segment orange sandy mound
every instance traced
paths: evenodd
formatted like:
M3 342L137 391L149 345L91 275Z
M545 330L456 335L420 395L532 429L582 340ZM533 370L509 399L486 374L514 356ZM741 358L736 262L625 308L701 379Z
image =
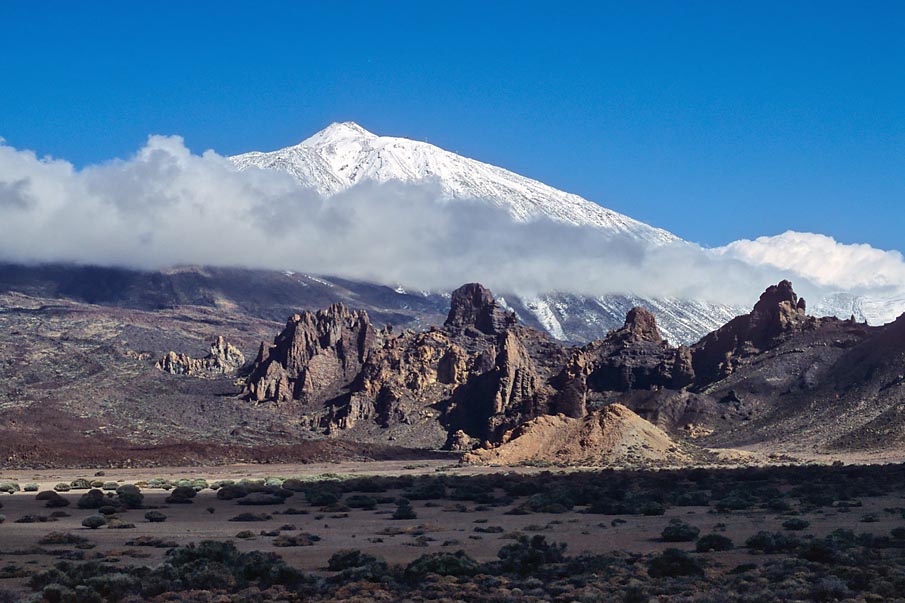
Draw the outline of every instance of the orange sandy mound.
M531 461L541 461L570 464L599 465L669 464L687 462L690 456L661 429L645 420L623 405L612 404L578 419L562 415L538 417L507 433L503 439L503 443L493 448L475 450L464 457L467 462L493 464L516 464Z

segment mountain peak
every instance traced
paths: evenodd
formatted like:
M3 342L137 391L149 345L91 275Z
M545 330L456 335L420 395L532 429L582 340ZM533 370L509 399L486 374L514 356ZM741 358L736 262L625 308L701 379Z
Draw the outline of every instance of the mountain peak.
M375 139L379 137L353 121L346 121L344 122L334 122L312 136L302 142L300 146L314 146L320 144L328 144L332 142L345 141L352 139Z
M384 182L392 181L417 182L429 180L439 184L445 199L479 200L505 210L517 221L527 222L542 218L573 225L594 227L611 234L619 234L656 245L678 241L677 236L637 221L584 199L498 167L452 153L425 142L399 137L377 136L354 122L336 122L293 147L265 153L252 152L230 158L241 169L250 167L281 170L292 175L303 184L328 197L343 191L363 181Z

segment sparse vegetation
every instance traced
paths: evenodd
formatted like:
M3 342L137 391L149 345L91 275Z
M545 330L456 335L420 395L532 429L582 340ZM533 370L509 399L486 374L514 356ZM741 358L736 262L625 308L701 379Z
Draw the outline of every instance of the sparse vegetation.
M161 523L166 521L167 517L164 513L159 511L153 510L146 513L144 517L148 522L155 523Z
M96 529L101 527L107 525L107 520L104 516L98 515L94 515L86 518L80 523L84 527L92 529Z
M675 543L682 542L690 542L695 540L700 533L700 529L685 523L677 519L672 519L666 529L665 527L661 534L662 541Z
M905 528L896 502L878 503L870 494L898 496L905 494L905 472L897 466L879 468L844 466L689 471L507 474L465 476L448 473L421 478L375 477L318 481L275 478L209 485L218 492L238 488L244 495L215 501L217 513L212 517L204 508L216 494L202 491L203 504L177 510L180 523L187 512L231 528L221 538L244 540L243 549L307 547L309 554L324 553L318 566L305 569L329 572L309 577L265 552L249 558L223 542L186 547L184 537L173 540L113 534L118 526L128 528L138 515L129 511L118 493L96 511L111 511L96 552L87 550L93 543L54 544L55 563L29 569L36 597L82 597L86 600L179 600L181 589L205 587L222 598L242 600L263 589L262 599L371 600L377 588L387 600L467 597L477 603L503 601L516 595L554 601L666 601L758 603L776 600L829 601L838 598L867 602L891 600L905 587ZM344 517L387 522L368 534L353 534L369 543L401 547L407 553L399 564L388 564L371 549L336 551L333 530L345 530ZM335 501L312 510L304 505L260 513L223 513L241 499L258 494L279 499L288 484L302 501ZM141 502L145 519L166 514L156 508L180 488L196 489L201 483L162 480ZM428 498L417 507L423 523L388 522L401 509L415 511L403 493L441 494L442 498ZM149 554L122 547L174 549L163 561L130 567L123 561ZM837 530L822 538L806 534L810 522L823 527L839 519L873 532ZM564 543L577 533L599 536L600 552L566 549ZM241 530L225 521L258 521L260 529ZM749 527L737 537L739 524L766 528L747 539ZM73 501L98 497L96 489L72 495ZM672 520L643 515L648 508L667 513ZM50 522L55 517L30 514L28 522ZM118 563L100 562L100 555L115 553ZM630 539L636 531L645 544L637 549ZM801 480L823 484L819 494ZM864 515L874 515L878 522L859 524ZM724 502L744 498L746 509ZM528 517L503 517L514 508ZM61 494L41 493L41 504ZM856 515L844 515L858 503L863 510ZM485 556L488 545L498 552L495 558ZM703 536L697 526L714 526ZM628 543L607 550L608 542ZM301 515L288 524L284 515ZM260 569L259 562L279 569ZM114 548L103 543L116 538Z
M417 515L408 499L402 498L397 501L397 507L392 516L393 519L398 520L416 519Z

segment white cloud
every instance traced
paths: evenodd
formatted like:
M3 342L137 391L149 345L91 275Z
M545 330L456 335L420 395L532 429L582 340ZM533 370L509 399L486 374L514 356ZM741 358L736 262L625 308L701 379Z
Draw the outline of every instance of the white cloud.
M754 240L740 240L715 250L723 255L754 264L771 266L810 280L816 284L831 289L849 291L884 289L902 289L905 284L905 259L900 252L877 249L867 244L843 244L826 235L802 232L788 231L779 235L760 237Z
M685 243L654 247L629 238L550 221L516 222L506 211L479 200L445 201L437 184L363 183L326 200L281 172L251 169L239 172L228 160L209 150L200 155L190 152L179 137L152 136L135 156L77 170L67 161L42 158L0 143L0 262L67 262L152 269L189 264L254 267L332 275L425 289L448 289L470 281L481 281L496 290L527 294L556 291L595 295L632 292L641 296L689 298L749 306L766 286L796 272L796 289L807 296L821 293L819 287L846 283L850 277L865 287L905 282L901 255L860 246L841 246L830 239L808 234L795 245L790 232L772 240L741 241L715 251ZM864 276L877 270L878 261L882 266L881 276Z

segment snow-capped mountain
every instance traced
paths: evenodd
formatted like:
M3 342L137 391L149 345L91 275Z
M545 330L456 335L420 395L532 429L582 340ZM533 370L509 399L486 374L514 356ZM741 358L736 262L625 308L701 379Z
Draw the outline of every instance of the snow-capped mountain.
M427 143L403 138L378 136L351 122L333 124L295 146L270 152L251 152L230 158L241 169L256 168L280 170L289 173L305 185L328 197L364 181L386 182L395 180L409 182L433 180L449 199L480 199L507 210L516 220L527 221L541 217L628 237L655 246L681 241L671 233L648 225L574 195L498 167L460 156ZM696 301L667 298L645 299L631 294L591 297L555 291L527 298L501 291L506 302L526 323L543 328L559 340L585 341L603 336L607 331L621 325L628 310L636 304L654 311L664 337L679 343L691 342L748 309Z
M669 232L648 225L574 195L498 167L460 156L427 143L404 138L377 136L351 121L331 125L297 145L272 152L253 152L231 157L232 161L241 168L255 167L281 170L291 174L304 184L327 196L338 193L364 180L380 182L395 180L410 182L432 179L438 183L449 199L471 198L485 200L509 211L516 220L525 221L541 216L576 225L591 226L656 244L679 240Z

